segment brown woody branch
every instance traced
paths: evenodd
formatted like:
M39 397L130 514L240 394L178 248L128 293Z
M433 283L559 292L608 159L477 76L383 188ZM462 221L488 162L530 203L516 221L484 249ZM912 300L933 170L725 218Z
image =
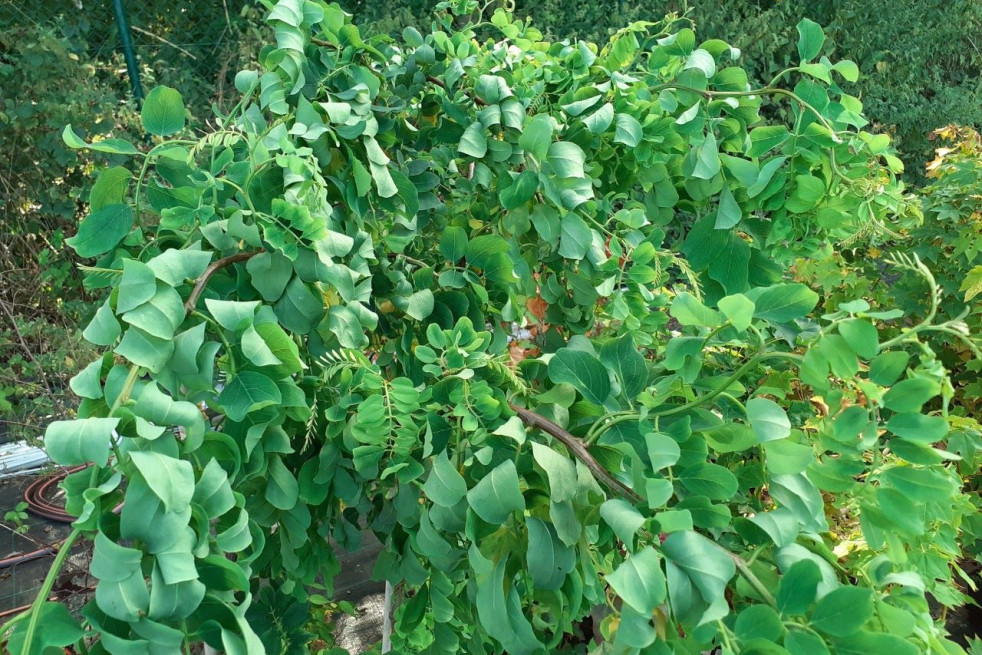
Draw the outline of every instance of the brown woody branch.
M527 426L542 430L562 443L571 451L573 455L587 467L596 479L621 496L630 501L637 503L643 500L638 494L613 477L590 453L587 447L581 440L550 420L525 408L509 403L510 407Z
M260 253L262 251L254 251L250 252L242 252L220 259L208 266L198 279L187 300L184 306L186 314L193 311L197 304L198 299L203 292L213 274L219 270L237 262L245 261Z

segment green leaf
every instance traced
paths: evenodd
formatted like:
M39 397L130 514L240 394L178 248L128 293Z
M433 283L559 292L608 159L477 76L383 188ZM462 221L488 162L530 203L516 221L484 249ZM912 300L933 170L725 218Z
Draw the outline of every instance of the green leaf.
M818 295L803 284L791 283L753 289L745 294L755 303L754 317L777 323L786 323L798 318L806 316L814 309L818 302Z
M286 288L285 292L274 307L276 315L283 327L292 332L303 335L308 333L320 322L325 312L323 296L319 292L315 294L298 276L294 276Z
M153 373L159 373L166 365L174 351L175 345L173 339L163 339L150 335L135 327L131 327L125 332L121 341L115 350L116 354L125 358L134 364L146 368Z
M448 260L455 263L464 257L468 240L466 231L463 228L455 226L447 226L443 231L440 238L439 249L441 254Z
M564 348L555 353L550 360L548 367L549 378L556 384L565 383L570 384L582 394L586 400L597 405L602 405L611 392L611 384L607 369L597 358L586 352Z
M628 399L634 399L642 392L647 385L648 379L648 369L644 358L638 350L630 333L626 333L621 337L609 340L601 346L599 353L602 362L613 372L620 385L623 396Z
M631 608L643 615L650 616L658 606L664 602L667 592L665 576L661 568L661 559L656 550L649 546L628 557L619 567L605 578L616 594Z
M616 116L616 124L614 142L623 144L631 148L638 146L643 138L643 132L641 124L634 116L626 113L618 113Z
M266 474L266 483L265 498L275 507L282 510L292 509L297 503L299 499L299 485L296 478L279 457L271 457L269 462Z
M733 227L741 221L743 216L742 211L733 194L728 186L724 186L722 191L720 197L714 229L728 229Z
M743 294L734 294L736 295L727 296L719 300L717 304L720 310L735 329L740 332L745 332L752 322L755 309L755 304Z
M215 321L228 330L235 332L243 330L252 323L260 303L259 301L231 301L206 298L205 304Z
M128 183L132 179L132 175L128 169L118 166L105 169L100 172L89 194L90 211L96 211L108 205L123 204L128 187Z
M247 414L267 406L279 404L282 400L281 392L273 380L261 373L250 371L245 371L232 378L219 395L218 400L224 409L227 416L234 421L243 421Z
M924 652L917 645L898 635L879 632L860 631L834 642L837 655L869 655L873 653L882 653L892 655L918 655Z
M681 451L677 441L666 435L654 432L648 432L644 437L647 451L652 469L657 471L675 465L679 460L681 456Z
M555 173L559 178L584 178L585 154L581 148L574 143L566 141L559 141L548 144L547 160Z
M481 519L493 525L503 524L508 518L512 512L525 510L525 501L521 492L515 463L510 460L506 460L494 469L467 492L467 499L470 506Z
M153 492L162 502L167 511L181 512L189 507L194 489L194 473L190 462L170 457L151 451L130 451L130 458Z
M789 652L795 655L829 655L829 651L823 640L818 636L809 632L805 632L793 630L785 637L784 644Z
M462 154L471 156L478 159L482 158L487 154L488 146L484 126L479 122L474 122L465 130L458 146L458 151Z
M599 511L602 519L611 527L618 538L629 550L633 550L634 537L646 520L633 505L622 499L616 498L608 500L602 504Z
M82 333L83 338L95 345L102 346L111 346L119 336L121 332L121 328L119 323L116 319L107 299L96 312L92 319Z
M119 422L119 418L86 418L66 421L54 421L48 425L44 437L45 450L55 463L65 466L74 466L92 462L99 466L107 465L112 435Z
M559 590L568 575L575 567L576 561L575 550L560 542L552 525L534 517L525 519L528 532L528 545L527 556L528 570L536 589L549 590Z
M878 333L874 325L866 319L853 318L842 321L837 324L839 333L858 356L867 359L871 359L877 355L879 345L878 340Z
M850 60L840 60L833 65L833 70L839 73L847 82L855 82L858 80L860 72L857 64Z
M81 221L76 235L66 240L69 245L73 247L79 257L87 258L97 256L112 250L129 232L133 224L133 218L132 209L126 204L110 204L92 212Z
M74 644L85 634L79 621L70 614L65 604L57 602L43 602L38 613L38 626L41 628L34 633L33 642L29 649L24 649L28 621L21 621L17 623L6 644L7 652L28 655L37 655L66 652L66 647Z
M608 129L614 120L614 106L610 103L604 103L599 109L589 116L582 119L588 130L593 134L598 134L602 133Z
M855 632L869 620L874 615L873 591L867 588L844 586L836 589L825 595L818 603L811 617L811 625L818 630L837 637L845 637Z
M693 494L706 496L713 500L730 500L736 492L738 487L738 481L730 470L720 465L709 463L702 463L687 467L678 472L678 478L683 486Z
M821 26L809 19L805 18L798 23L797 28L799 35L797 47L798 52L801 62L808 62L815 58L821 51L825 41L825 36Z
M592 231L587 225L584 220L574 213L568 213L561 218L561 230L559 255L568 259L581 260L585 258L592 243Z
M909 354L903 351L894 351L880 354L870 363L869 374L869 379L876 384L883 386L888 386L896 382L906 369L909 359Z
M815 599L819 583L822 581L822 574L818 566L812 561L805 558L794 563L780 579L777 596L777 610L785 616L800 615L805 614Z
M784 626L776 611L768 605L761 604L748 606L742 610L737 617L734 627L734 631L745 647L758 642L763 642L769 644L777 644L785 631ZM756 653L761 652L756 650L750 651Z
M207 268L212 258L212 253L198 250L178 249L169 249L149 260L146 265L153 271L156 278L173 287L178 287L186 283L190 280L196 280Z
M965 292L964 301L967 302L979 295L982 291L982 265L971 268L965 275L965 277L959 288L959 292Z
M148 300L123 315L123 320L128 323L157 338L168 340L172 339L178 327L184 322L185 312L181 295L172 287L162 282L156 282L155 294Z
M548 114L538 114L527 121L517 143L526 152L541 162L545 159L549 150L553 135L553 120Z
M250 281L253 286L267 302L276 302L282 295L293 274L293 264L288 258L277 252L263 252L247 260L246 268L250 276Z
M894 434L908 441L925 445L932 445L943 440L947 437L949 430L948 422L944 418L936 416L926 416L917 412L902 412L893 415L888 422L886 427Z
M721 166L717 142L714 134L710 131L705 137L704 141L694 149L695 160L694 167L691 173L692 176L699 179L710 180L720 172Z
M765 398L757 398L750 399L746 405L747 415L759 443L784 439L790 435L791 424L785 411L775 402Z
M151 90L144 99L141 115L141 120L145 130L151 134L162 137L176 133L182 130L185 124L185 109L182 96L177 90L164 86L158 86Z
M63 129L62 137L67 146L73 149L87 149L111 154L130 155L136 155L141 153L129 142L119 139L107 139L91 143L87 143L75 134L70 124Z
M919 412L922 406L940 393L940 384L936 381L921 376L900 381L890 388L883 396L883 406L895 412Z
M157 281L154 272L148 265L138 261L128 259L123 261L123 271L118 288L116 307L117 313L124 313L136 308L153 298L157 291Z
M235 506L235 499L226 472L219 463L217 459L211 459L202 472L200 478L194 487L192 500L202 508L210 519L217 518L223 515Z
M783 125L775 125L758 127L750 131L750 146L746 154L750 157L759 157L771 150L780 147L790 138L791 134L787 127ZM776 161L784 161L775 159L768 163L772 164Z
M720 313L707 307L693 295L687 292L681 292L676 297L672 304L670 311L671 315L682 325L693 325L707 327L716 327L723 322Z
M723 597L728 582L735 574L735 564L722 549L698 533L691 531L681 531L670 534L661 546L664 556L682 570L700 593L704 601L711 604Z
M434 306L434 296L432 291L428 289L423 289L409 296L406 311L407 315L416 320L421 321L426 318L433 312Z
M532 442L532 450L535 461L545 472L549 481L550 497L551 502L560 503L571 500L576 496L578 483L575 465L569 458L542 444Z
M533 171L529 170L525 170L514 179L511 185L505 188L500 192L499 196L502 206L506 209L511 210L523 205L533 198L539 186L539 179L537 174Z
M785 206L791 213L804 213L814 209L825 196L826 188L824 180L812 175L796 175L795 180L795 187L785 202Z
M445 450L434 456L432 468L423 488L425 495L436 505L449 508L456 506L464 497L467 492L467 487L463 478L450 462Z

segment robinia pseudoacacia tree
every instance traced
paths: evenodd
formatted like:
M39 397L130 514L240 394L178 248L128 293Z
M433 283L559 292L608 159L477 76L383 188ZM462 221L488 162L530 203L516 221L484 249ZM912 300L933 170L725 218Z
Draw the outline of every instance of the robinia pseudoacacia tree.
M962 490L947 412L952 387L922 335L936 329L967 339L962 323L912 322L860 300L815 311L818 295L787 278L789 261L854 239L876 239L918 219L904 193L887 137L865 133L860 101L839 86L857 78L856 64L819 57L825 36L814 22L799 25L799 64L758 89L735 62L739 53L719 40L699 42L683 18L631 25L603 45L546 42L532 26L500 10L487 19L471 0L443 3L427 36L409 27L400 40L363 37L340 8L317 0L280 0L268 16L277 42L261 51L262 70L238 74L239 105L201 138L185 138L185 109L178 91L157 87L141 109L148 146L109 139L87 143L68 127L68 145L133 156L134 166L102 170L72 245L80 257L97 259L89 284L110 290L83 337L107 350L73 379L79 418L50 425L44 440L54 461L77 469L63 483L76 522L34 607L15 621L9 651L29 655L76 643L83 652L173 654L202 641L233 655L303 651L304 633L281 615L305 605L309 583L329 582L339 567L332 544L355 546L367 525L385 544L375 574L402 590L393 628L396 652L455 653L752 653L810 655L961 653L929 613L926 592L957 605L951 586L962 521L976 509ZM97 591L78 619L47 597L58 568L78 538L93 540ZM900 258L899 270L936 285L920 262ZM770 124L758 113L767 102L788 122Z

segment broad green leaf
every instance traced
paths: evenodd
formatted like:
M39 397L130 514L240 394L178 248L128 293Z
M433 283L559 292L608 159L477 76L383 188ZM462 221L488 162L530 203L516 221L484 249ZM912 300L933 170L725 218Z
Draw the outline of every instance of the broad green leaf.
M735 573L735 565L727 553L703 536L693 531L681 531L670 534L661 546L664 556L685 573L691 582L699 591L705 602L712 603L723 596L728 583Z
M433 458L433 465L424 485L423 490L427 497L435 504L448 508L456 506L464 497L467 492L466 484L463 478L450 462L444 449Z
M571 500L576 496L578 483L575 465L569 458L542 444L532 442L532 451L537 464L544 470L549 481L550 497L551 502L560 503Z
M484 157L487 153L488 149L488 145L484 126L479 122L474 122L465 130L458 147L458 152L479 159Z
M235 499L226 472L219 463L217 459L211 459L205 467L198 481L194 487L192 500L203 508L209 518L216 518L223 515L235 506Z
M737 636L746 647L759 642L770 644L775 644L779 642L785 631L783 623L774 608L764 604L758 604L744 608L737 617L734 627L734 631ZM761 652L751 647L751 652Z
M687 292L682 292L677 295L670 309L672 315L681 325L693 325L707 327L716 327L722 323L722 318L719 312L707 307L693 295Z
M153 492L161 501L167 511L182 512L189 506L194 489L194 473L190 462L170 457L151 451L130 451L130 458Z
M817 635L810 632L791 630L784 640L784 644L789 652L795 655L830 655L828 648L822 638Z
M248 413L255 411L267 406L279 404L282 400L281 392L273 380L261 373L250 371L245 371L237 375L228 382L218 397L218 401L224 409L227 416L234 421L242 421Z
M95 345L102 346L111 346L119 336L121 332L121 328L109 304L108 298L98 309L90 322L82 333L83 338Z
M233 332L242 330L253 322L260 301L250 301L246 302L221 300L206 298L205 303L210 314L224 328Z
M724 186L722 191L720 197L715 224L714 225L715 229L728 229L737 225L742 219L742 211L733 194L728 186Z
M902 412L893 415L887 423L887 429L894 434L908 441L925 445L931 445L945 439L949 431L949 424L943 417L935 416L926 416L917 412Z
M147 265L158 279L173 287L178 287L186 283L190 280L196 280L207 268L213 256L211 252L185 249L169 249L149 260Z
M409 296L407 300L406 314L416 320L421 321L428 317L433 311L434 307L434 296L431 290L427 289L423 289Z
M288 258L278 252L263 252L249 259L246 264L246 268L250 276L250 281L253 286L267 302L275 302L281 297L293 274L293 264Z
M37 655L66 652L66 648L79 640L85 634L79 621L69 613L68 609L64 603L47 601L41 604L38 614L38 628L34 634L33 643L29 649L24 649L28 621L23 620L16 624L6 643L7 652L28 655Z
M880 354L870 363L869 372L869 379L876 384L883 386L888 386L896 382L906 369L910 357L909 354L903 351L894 351Z
M158 290L156 277L152 268L142 262L126 259L123 263L123 271L118 288L116 304L116 311L121 314L134 309L145 303L155 296Z
M903 380L895 384L883 395L883 406L895 412L918 412L925 403L940 394L940 386L938 382L924 377L916 377Z
M791 134L787 127L780 125L758 127L750 131L750 147L746 154L750 157L759 157L771 150L780 147L790 138ZM775 168L781 164L774 164L774 162L784 163L782 159L775 159L768 163Z
M85 418L65 421L54 421L48 425L44 437L45 450L55 463L65 466L75 466L91 462L99 466L106 466L108 459L113 433L119 422L119 418Z
M294 507L299 499L299 486L296 478L279 457L270 458L266 474L266 483L265 498L275 507L282 510L288 510Z
M748 298L742 294L734 294L736 295L727 296L719 300L717 304L719 309L735 329L741 332L745 331L750 325L752 321L755 309L755 304Z
M168 362L175 348L174 339L162 339L146 333L134 326L126 330L120 343L115 349L115 353L127 359L132 363L145 368L154 373L159 373Z
M818 303L818 295L803 284L791 283L753 289L745 294L755 303L754 317L778 323L784 323L806 316Z
M898 635L862 630L836 641L835 646L837 655L869 655L873 653L882 653L892 655L920 655L924 651L910 641Z
M631 608L643 615L651 615L658 606L665 601L667 589L665 577L661 567L661 559L655 549L649 546L629 557L607 576L606 580L615 593Z
M132 176L129 170L123 167L118 166L105 169L100 172L95 183L90 191L89 198L90 211L97 211L108 205L123 204L128 186Z
M75 236L65 240L75 250L79 257L87 258L97 256L112 250L129 232L133 224L133 216L131 206L123 204L110 204L92 212L82 220Z
M839 333L858 356L867 359L871 359L877 355L879 345L878 340L878 332L871 322L865 319L854 318L845 320L837 324Z
M645 443L651 466L653 470L660 470L675 465L679 460L681 455L681 451L677 441L666 435L654 432L650 432L644 435Z
M794 563L781 578L776 597L778 611L782 614L788 616L805 614L810 606L815 600L818 586L822 579L822 575L817 565L810 560L805 559Z
M855 632L874 616L873 591L867 588L847 586L842 586L825 595L818 603L811 617L811 623L813 627L822 632L838 637L845 637Z
M738 481L730 470L720 465L709 463L701 463L693 466L689 466L679 471L677 477L683 486L693 494L706 496L711 499L725 501L731 499L737 491Z
M746 405L747 417L753 428L759 443L784 439L790 435L791 424L785 411L775 402L765 398L758 398L750 399Z
M185 311L180 294L172 287L162 282L156 282L155 287L155 294L148 300L123 315L124 321L159 339L171 339L185 318Z
M821 26L809 19L805 18L800 21L797 26L799 37L797 46L799 57L802 63L808 62L815 58L820 53L825 41L825 36Z
M465 250L468 241L466 231L462 228L455 226L448 226L443 231L440 238L439 249L442 255L448 260L455 263L465 256Z
M151 90L144 99L141 115L141 120L145 130L151 134L162 137L176 133L182 130L185 124L185 109L182 96L177 90L164 86L158 86Z
M741 452L750 448L758 442L755 432L750 426L739 423L731 422L715 426L702 431L702 435L713 450L719 453Z
M584 177L585 154L581 148L574 143L566 141L549 143L547 154L547 160L556 174L560 178L580 178Z
M544 160L549 150L553 135L553 119L547 114L538 114L527 121L517 143L526 152L540 161Z
M613 372L621 387L621 392L626 399L635 399L647 385L648 379L648 369L644 358L635 345L633 338L629 332L622 336L605 342L600 348L599 353L602 362Z
M493 525L499 525L505 522L512 512L525 510L525 501L521 492L515 463L510 460L506 460L489 473L467 492L467 499L470 506L481 519Z
M966 274L959 288L959 292L964 292L964 301L968 302L977 296L982 292L982 265L971 268Z
M616 116L616 124L614 142L623 144L631 148L638 146L643 138L643 132L641 124L638 120L628 113L618 113Z
M559 590L568 575L575 567L576 559L575 550L563 544L558 538L552 525L536 517L529 517L526 521L528 532L528 548L526 557L530 576L536 589L549 590Z
M555 353L549 362L548 369L550 379L556 384L565 383L569 384L582 394L586 400L597 405L602 405L611 392L611 385L608 370L598 359L589 353L568 348L563 348Z
M629 550L633 550L634 537L645 521L644 516L631 504L621 498L614 498L603 503L600 508L600 516L613 530L617 536Z
M63 140L70 148L77 149L87 149L111 154L130 155L136 155L141 153L130 143L121 139L107 139L88 143L75 134L70 124L65 126L62 135Z
M582 119L588 130L593 134L599 134L605 132L610 126L614 119L614 106L610 103L604 103L599 109L589 116Z
M559 254L567 259L580 260L585 258L592 243L592 231L587 225L584 220L574 213L568 213L561 218L561 230Z
M499 198L504 209L512 210L523 205L533 198L539 186L539 177L534 171L526 170L521 173L513 180L511 185L500 191Z
M694 166L691 173L692 176L699 179L710 180L720 172L721 166L717 142L714 134L711 130L705 137L702 143L693 149L694 161Z
M319 291L315 294L311 286L306 284L295 275L286 288L285 292L273 308L282 326L292 332L303 335L308 333L319 323L325 312L324 299Z

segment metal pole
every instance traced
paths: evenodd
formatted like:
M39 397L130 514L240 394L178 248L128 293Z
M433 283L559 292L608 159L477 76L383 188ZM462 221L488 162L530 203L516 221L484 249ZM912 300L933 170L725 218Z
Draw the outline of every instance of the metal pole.
M131 82L133 94L139 104L143 98L143 92L139 77L139 73L130 32L127 22L124 8L121 0L113 0L114 14L124 51L124 55L128 72Z

